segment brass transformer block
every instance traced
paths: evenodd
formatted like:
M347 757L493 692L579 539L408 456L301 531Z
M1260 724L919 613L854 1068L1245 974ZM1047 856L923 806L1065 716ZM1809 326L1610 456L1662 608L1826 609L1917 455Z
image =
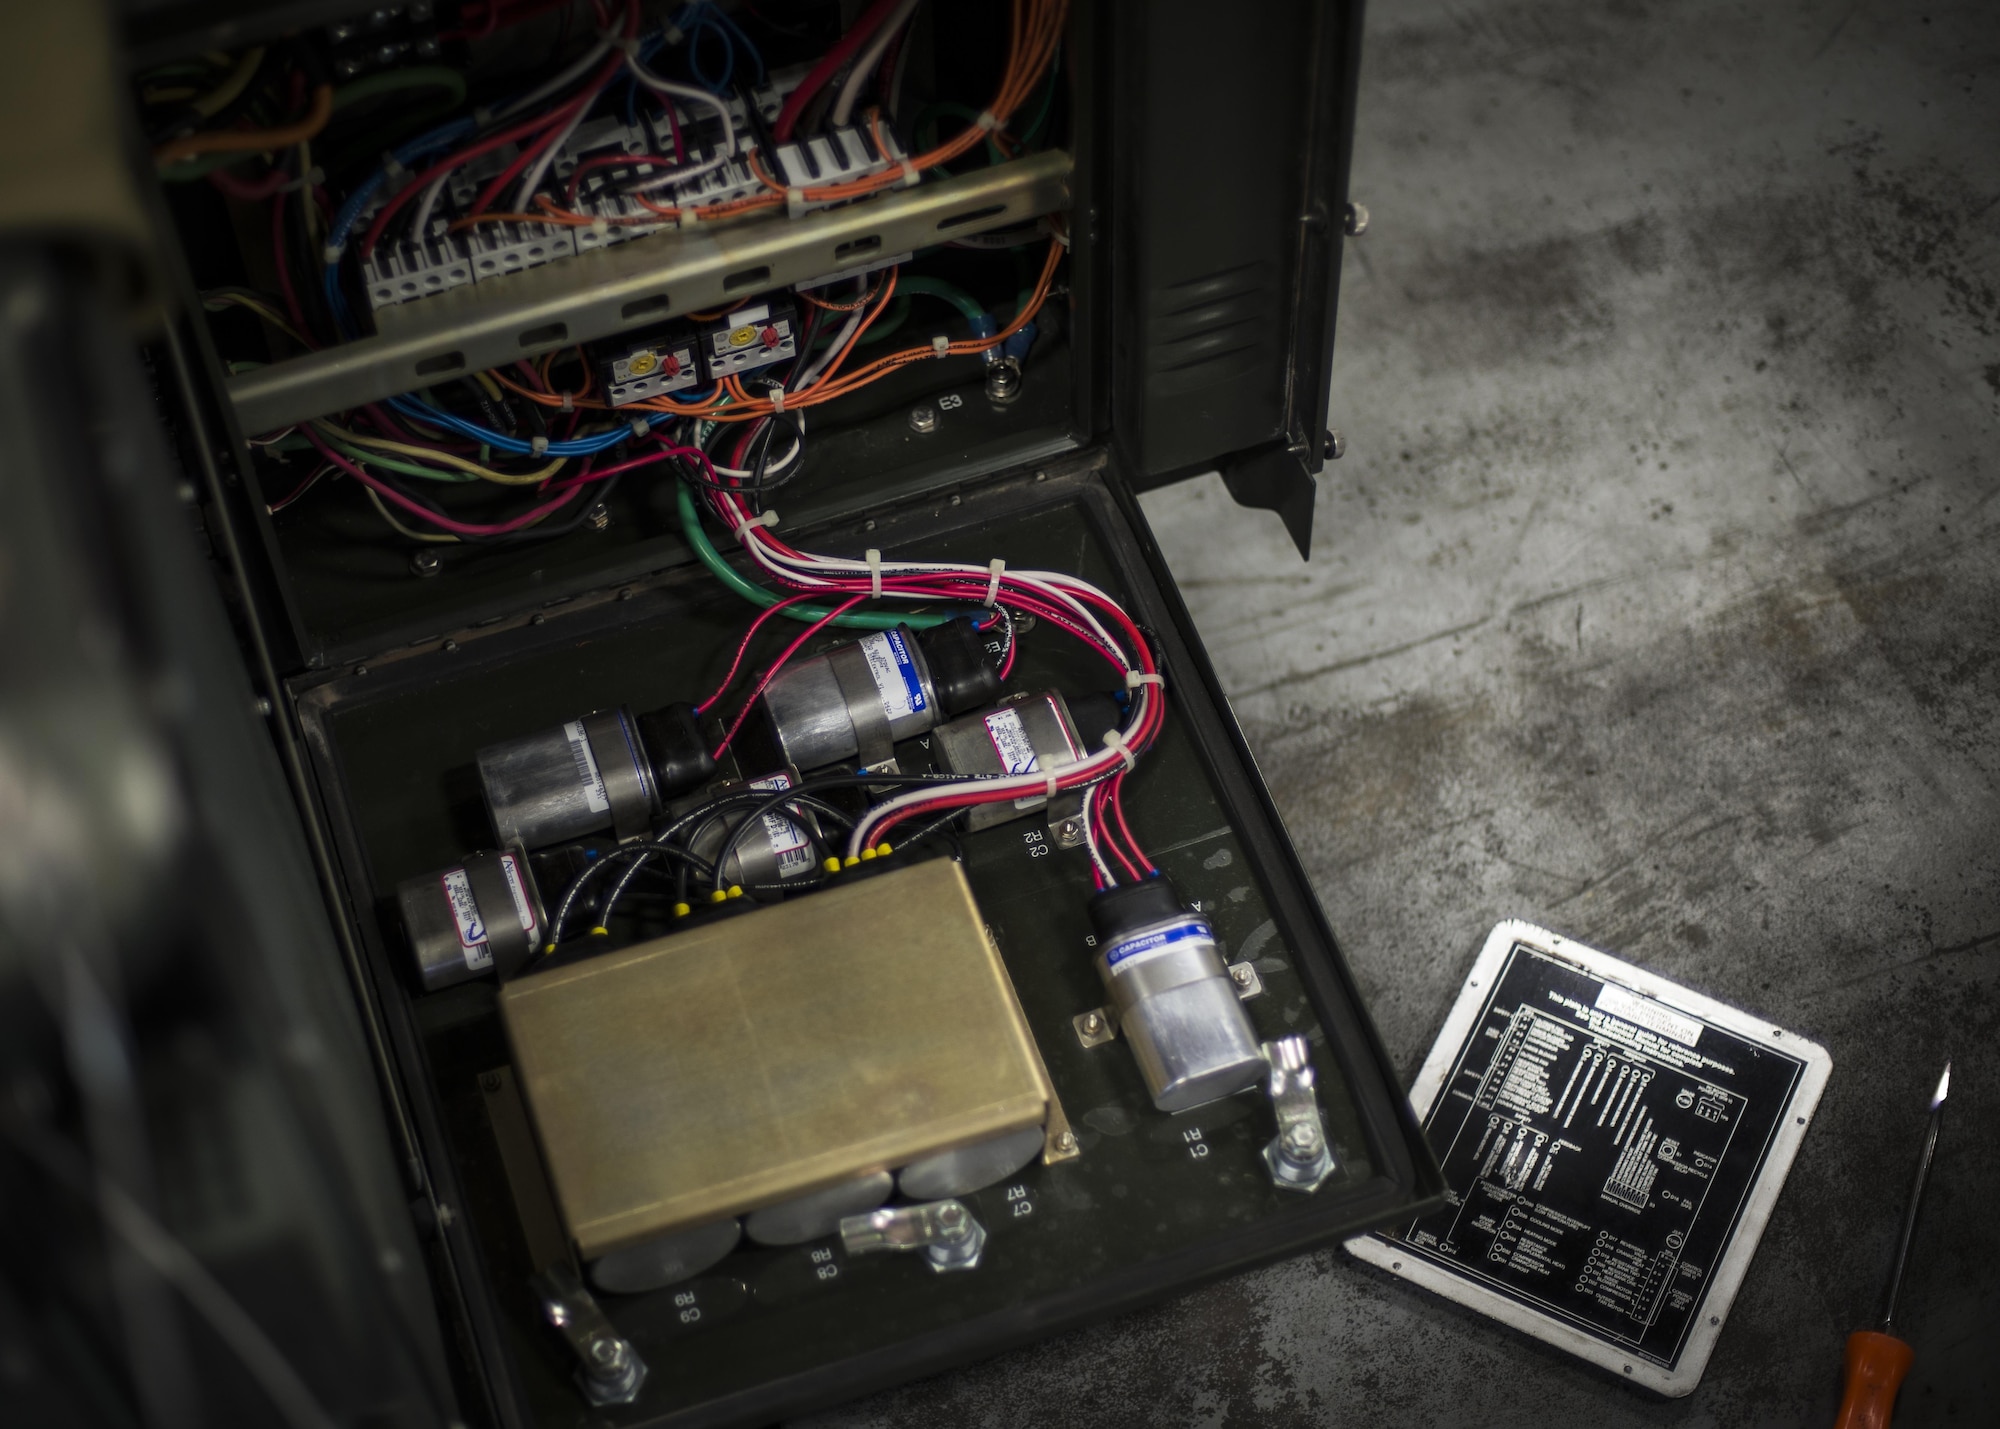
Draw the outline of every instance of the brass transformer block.
M1008 979L957 863L939 858L508 983L499 1000L519 1079L566 1227L585 1259L1046 1121L1054 1095Z

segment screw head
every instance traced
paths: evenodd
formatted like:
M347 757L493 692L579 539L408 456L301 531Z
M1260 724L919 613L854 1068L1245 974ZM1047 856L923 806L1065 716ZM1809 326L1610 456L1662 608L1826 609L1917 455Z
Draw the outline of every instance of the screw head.
M1323 446L1323 458L1327 460L1338 460L1344 456L1345 446L1344 436L1339 430L1330 428L1324 433Z
M1310 1124L1298 1124L1288 1129L1283 1138L1283 1148L1288 1156L1301 1160L1309 1159L1318 1153L1320 1146L1320 1136Z
M988 366L985 377L985 392L990 401L1000 404L1010 403L1019 396L1023 382L1023 374L1019 361L1009 358L1004 358Z
M435 576L442 570L442 558L435 549L427 547L416 551L410 558L410 568L415 575L424 578Z
M920 434L927 434L936 430L939 420L936 408L924 403L911 409L908 420L911 429Z
M1359 237L1367 231L1370 219L1369 212L1365 205L1355 202L1351 202L1346 206L1343 226L1346 234L1351 237Z
M1239 986L1247 986L1250 980L1250 969L1244 966L1238 966L1230 969L1232 980Z
M1066 1130L1056 1136L1055 1144L1058 1150L1067 1153L1075 1150L1077 1146L1077 1139L1072 1131Z
M610 514L608 506L605 502L599 501L590 508L587 517L587 524L596 530L602 531L607 528L610 523Z

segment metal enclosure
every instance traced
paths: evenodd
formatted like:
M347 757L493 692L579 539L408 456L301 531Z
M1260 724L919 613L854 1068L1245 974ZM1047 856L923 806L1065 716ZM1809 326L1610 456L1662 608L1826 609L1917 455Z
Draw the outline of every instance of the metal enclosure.
M1089 960L1088 881L1054 849L1043 815L967 836L964 867L1050 1079L1077 1126L1082 1155L967 1199L995 1229L987 1266L937 1285L897 1263L818 1277L798 1246L749 1249L731 1278L693 1282L695 1320L656 1296L633 1296L608 1312L657 1362L635 1424L756 1423L970 1360L1250 1265L1320 1245L1430 1203L1439 1176L1138 508L1135 492L1219 465L1238 501L1277 510L1304 551L1320 467L1360 7L1283 3L1221 28L1180 1L1079 0L1065 48L1072 133L1066 164L1043 160L1021 188L1060 188L1070 220L1069 306L1019 401L1005 407L979 400L976 364L956 359L897 374L815 434L815 473L787 498L786 531L848 554L872 545L1078 568L1125 599L1161 645L1178 701L1154 765L1134 789L1134 816L1159 832L1161 866L1211 913L1229 960L1253 961L1263 1000L1246 1005L1262 1036L1310 1030L1341 1176L1312 1198L1272 1189L1245 1099L1141 1121L1142 1085L1125 1047L1079 1044L1070 1020L1105 996ZM549 1207L510 1182L510 1166L536 1154L517 1105L493 987L479 981L422 993L396 925L397 884L485 845L471 756L479 747L602 708L650 709L711 681L743 609L694 565L662 500L623 493L608 532L449 559L437 577L414 583L401 557L353 541L337 515L281 530L272 522L171 212L152 192L175 315L151 351L161 410L237 624L236 667L199 676L240 692L244 672L270 704L281 768L260 756L245 777L266 821L280 809L310 852L323 898L298 944L323 982L344 966L375 1063L344 1062L327 1094L382 1121L348 1120L346 1166L398 1168L421 1235L434 1317L407 1337L416 1363L383 1422L417 1421L417 1383L471 1422L522 1425L582 1422L567 1364L526 1289ZM128 63L252 42L353 10L353 4L125 0ZM1021 689L1085 687L1076 654L1048 648L1024 657ZM1005 30L999 8L936 6L967 43ZM968 395L933 439L911 431L906 407L941 394ZM213 836L231 848L270 831L222 818ZM357 1366L373 1352L360 1335L326 1351ZM247 383L256 402L292 401L297 386ZM372 1300L355 1290L339 1304L364 1319Z

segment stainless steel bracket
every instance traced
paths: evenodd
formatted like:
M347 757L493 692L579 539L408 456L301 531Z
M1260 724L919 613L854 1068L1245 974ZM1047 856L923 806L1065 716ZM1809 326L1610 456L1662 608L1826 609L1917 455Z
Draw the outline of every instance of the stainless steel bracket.
M573 1264L558 1262L532 1278L546 1320L561 1333L578 1360L577 1381L587 1401L597 1407L635 1402L649 1370L629 1341L620 1336L586 1288Z
M1326 1135L1313 1089L1315 1076L1309 1060L1309 1046L1305 1037L1294 1035L1263 1044L1262 1050L1271 1071L1267 1087L1276 1114L1277 1134L1261 1153L1276 1186L1307 1193L1316 1191L1337 1169Z
M978 1266L987 1233L963 1203L954 1198L915 1205L882 1209L842 1219L839 1229L844 1249L852 1256L891 1250L923 1250L932 1269L939 1272L969 1270Z

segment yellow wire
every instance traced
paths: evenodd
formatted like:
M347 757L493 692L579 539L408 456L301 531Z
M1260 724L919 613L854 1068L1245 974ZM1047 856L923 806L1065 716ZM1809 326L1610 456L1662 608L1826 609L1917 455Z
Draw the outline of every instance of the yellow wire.
M204 307L212 309L233 304L245 308L285 333L302 347L311 347L309 343L288 320L264 303L233 293L224 293L203 298Z
M374 489L364 486L364 491L384 520L397 532L404 537L421 542L437 544L457 544L460 538L453 534L429 533L415 530L405 525L396 517Z
M500 387L488 371L481 370L473 375L494 402L504 403L505 397Z
M256 47L245 52L237 61L234 67L217 87L192 102L191 108L205 118L214 116L239 96L254 77L262 61L265 51L263 47Z
M357 434L325 420L318 420L316 426L358 447L405 456L431 464L447 466L498 484L514 486L537 485L549 479L565 465L565 459L555 458L538 470L517 475L499 472L455 454Z

